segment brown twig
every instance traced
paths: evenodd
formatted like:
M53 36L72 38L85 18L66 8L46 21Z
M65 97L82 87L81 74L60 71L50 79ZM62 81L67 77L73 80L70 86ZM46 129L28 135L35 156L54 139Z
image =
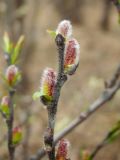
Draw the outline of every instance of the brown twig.
M9 91L10 101L10 107L9 105L10 109L10 115L8 119L6 119L6 121L8 129L8 146L9 156L10 160L14 160L14 156L15 148L12 143L12 133L13 129L14 115L13 99L13 98L15 91L13 90L14 91Z
M49 160L55 160L55 149L53 144L54 140L54 133L55 121L57 109L58 101L59 101L60 91L63 84L66 80L66 76L64 74L64 53L65 43L64 45L65 40L63 36L59 34L56 37L55 42L56 40L56 44L58 48L59 60L59 64L58 71L57 80L54 91L53 100L50 105L47 106L48 116L48 126L45 132L44 137L44 141L47 153L48 153Z
M119 65L113 76L110 81L106 82L105 81L105 86L106 88L110 88L114 86L119 78L120 76L120 65Z
M117 82L119 77L118 75L116 78L115 77L115 75L118 74L119 70L118 68L112 78L113 79L117 79L116 80L112 82L112 81L111 79L112 84L114 82L114 85L109 84L100 96L93 104L89 106L87 111L82 113L70 123L70 125L68 126L61 132L57 135L56 136L54 142L54 144L55 146L58 141L69 133L79 125L90 117L94 112L100 108L106 103L112 99L116 93L120 88L120 82ZM46 153L44 149L40 149L36 154L36 155L31 157L30 160L38 160L42 158Z

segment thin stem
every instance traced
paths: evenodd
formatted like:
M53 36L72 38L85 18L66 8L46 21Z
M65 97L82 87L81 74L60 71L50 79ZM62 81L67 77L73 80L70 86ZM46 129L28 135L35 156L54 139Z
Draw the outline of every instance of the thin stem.
M70 125L69 125L60 133L55 137L55 145L59 140L59 139L63 138L65 136L69 133L75 128L86 120L95 112L106 103L112 99L116 93L120 88L120 83L116 84L112 89L109 89L105 90L97 100L90 106L86 112L81 113L78 117L79 118L77 118L70 123Z
M13 160L14 160L14 156L15 148L12 143L12 134L13 128L14 114L13 101L14 91L9 91L10 101L10 107L9 105L10 109L10 115L8 119L6 121L8 129L8 146L9 156L10 158L8 159Z
M120 75L120 65L119 65L114 74L112 78L107 82L105 82L105 86L106 88L110 88L114 86L118 80Z
M46 131L44 136L44 140L46 148L46 150L48 154L49 160L55 160L55 148L53 144L54 140L54 131L56 115L57 111L57 107L59 99L61 88L63 84L66 80L64 73L64 53L65 43L64 45L65 40L63 36L59 34L56 37L55 42L56 40L56 44L58 48L58 52L59 62L58 71L57 80L54 90L53 100L51 104L47 106L48 112L48 127Z
M90 157L90 160L92 160L96 155L105 145L105 141L102 141L102 143L98 144L94 151L93 152Z

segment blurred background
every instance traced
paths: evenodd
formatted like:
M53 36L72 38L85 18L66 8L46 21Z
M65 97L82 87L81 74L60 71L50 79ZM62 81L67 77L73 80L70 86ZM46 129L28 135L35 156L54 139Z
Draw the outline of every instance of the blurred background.
M59 22L64 19L68 19L72 22L73 28L73 34L80 44L81 48L80 60L80 64L75 74L69 78L62 90L58 110L56 125L55 129L57 133L64 129L69 123L83 111L85 111L89 106L100 94L104 88L104 81L110 78L118 65L120 57L120 26L118 23L118 14L114 5L107 0L33 0L0 0L0 45L1 43L0 52L0 72L5 70L6 65L3 54L2 45L3 41L2 37L6 30L15 43L21 34L25 34L25 42L19 65L23 75L23 79L18 88L17 96L14 98L17 105L15 109L15 120L14 125L18 124L22 125L23 135L23 142L17 147L16 154L16 160L26 160L31 155L35 154L38 149L43 146L43 137L44 131L47 125L47 113L44 107L38 100L34 102L32 99L32 94L37 90L39 90L41 75L44 68L48 67L57 68L57 52L54 40L46 31L48 29L55 30ZM95 147L103 138L112 126L120 117L120 92L118 92L114 99L105 105L93 115L88 120L78 127L67 136L66 137L70 142L70 158L76 160L80 160L80 156L81 150L88 150L91 152ZM101 150L94 160L120 160L120 138L115 142ZM5 123L2 117L0 115L0 160L8 160L6 136L7 131ZM7 94L1 80L0 81L0 96Z

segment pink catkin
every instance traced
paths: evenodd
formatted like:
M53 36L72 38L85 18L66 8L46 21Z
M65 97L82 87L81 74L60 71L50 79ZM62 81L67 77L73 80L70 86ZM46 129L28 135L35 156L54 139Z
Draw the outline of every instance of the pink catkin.
M57 152L56 156L56 160L67 160L68 152L69 142L67 140L63 139L59 141Z
M57 28L56 32L57 34L61 34L63 37L68 38L72 35L72 26L70 22L71 21L65 20L64 20L60 22Z
M80 48L78 43L76 39L71 39L67 41L65 50L64 65L65 69L67 67L69 67L69 65L77 65L79 62L79 58Z
M10 98L7 96L5 96L2 98L1 105L8 106L9 106L10 102Z
M73 40L70 40L68 43L65 55L65 60L64 64L65 66L70 65L75 63L76 54L75 43Z
M56 82L56 74L53 69L49 68L46 68L43 73L41 87L41 91L43 87L44 89L44 86L47 86L48 90L47 88L47 91L48 96L53 96L55 84ZM44 91L42 92L46 92L46 90Z
M48 84L49 88L49 93L51 97L53 94L55 83L55 74L53 70L51 69L49 69L47 79Z
M17 126L13 129L13 134L20 133L21 131L21 127Z
M6 73L6 78L9 84L12 85L13 82L16 75L18 71L18 68L14 65L12 65L8 67Z
M65 24L64 23L63 27L60 28L60 33L61 33L65 36L68 34L69 26Z

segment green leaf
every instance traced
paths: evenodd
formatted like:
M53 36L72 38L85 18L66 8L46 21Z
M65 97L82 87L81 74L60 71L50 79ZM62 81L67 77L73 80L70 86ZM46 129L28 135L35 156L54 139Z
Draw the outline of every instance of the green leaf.
M5 85L9 86L8 82L4 74L0 72L0 75L2 79L5 84Z
M50 36L51 35L54 39L56 36L56 32L51 30L47 30L47 34L48 32Z
M117 139L120 135L120 121L118 121L116 125L112 128L107 137L106 142L109 143L110 143Z
M117 139L120 135L120 130L111 135L111 137L108 137L110 138L106 141L109 143L111 143Z
M91 159L90 154L88 150L85 150L81 149L80 152L80 156L81 160L92 160L92 157Z
M51 102L52 100L52 96L44 95L40 95L42 96L47 100L45 101Z
M4 82L5 80L6 82L6 78L5 75L1 72L0 71L0 75Z
M32 97L33 99L34 100L38 100L36 99L40 98L41 94L40 91L38 91L34 93Z
M12 141L13 145L16 145L20 143L22 139L22 132L18 131L17 130L14 134L13 132L13 137Z
M24 40L24 36L23 35L21 36L20 37L15 47L11 56L11 64L15 64L18 58L21 51Z
M9 36L7 32L5 32L3 37L4 45L4 49L6 53L9 53L10 47L10 41Z
M0 105L0 111L7 117L9 117L10 113L10 111L9 106L4 105Z
M40 99L42 103L46 106L50 104L52 101L53 97L48 95L42 94L41 92L40 97Z
M3 37L4 47L3 48L5 53L7 54L11 54L13 50L13 44L10 40L9 36L7 32L5 32Z
M20 82L22 78L21 73L19 71L15 76L13 83L13 85L16 85L16 83Z
M93 158L92 157L88 157L88 160L93 160Z

